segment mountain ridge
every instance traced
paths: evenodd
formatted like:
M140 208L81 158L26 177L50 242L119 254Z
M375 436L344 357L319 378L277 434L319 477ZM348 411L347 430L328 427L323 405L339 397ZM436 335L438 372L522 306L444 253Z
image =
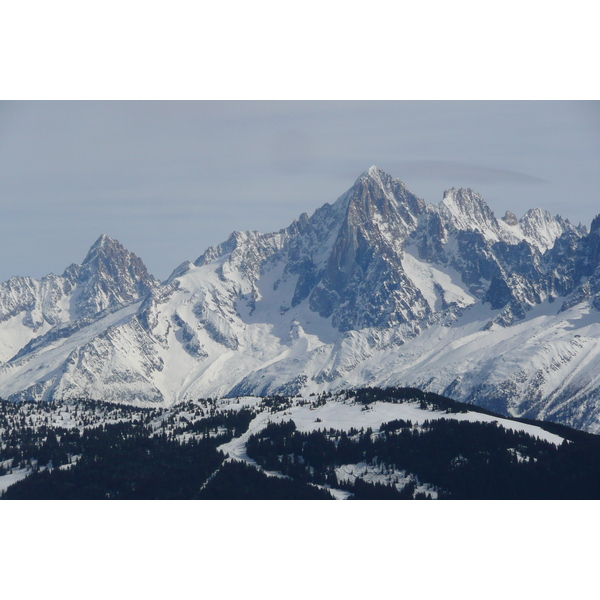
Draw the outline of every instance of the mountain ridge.
M102 233L92 246L81 264L71 264L61 275L49 274L38 280L28 277L13 277L0 285L0 337L3 347L0 353L0 362L8 361L19 354L27 344L55 329L64 328L78 322L91 322L96 316L136 301L151 291L159 283L147 271L141 259L128 251L117 241Z
M0 365L0 396L10 399L86 397L168 405L184 398L328 391L350 386L410 385L488 407L508 415L535 418L539 415L590 431L600 430L600 407L595 399L600 390L599 259L600 218L595 219L589 231L540 209L529 209L520 220L509 214L498 220L483 198L471 189L448 189L438 205L427 205L398 180L372 165L332 204L326 203L310 216L304 213L289 226L274 233L234 232L224 243L207 248L194 262L184 261L161 285L149 275L135 255L124 254L115 241L101 235L80 267L68 271L83 295L87 281L94 292L77 320L48 322L13 354L16 359ZM92 263L96 278L76 278Z

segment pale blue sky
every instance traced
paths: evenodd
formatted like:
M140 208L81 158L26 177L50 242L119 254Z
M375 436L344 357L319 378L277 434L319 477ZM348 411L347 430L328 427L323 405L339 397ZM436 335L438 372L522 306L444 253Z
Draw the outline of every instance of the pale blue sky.
M90 246L102 232L115 238L141 257L154 275L162 280L185 259L195 260L207 246L222 242L235 229L279 230L303 212L311 213L325 202L334 202L372 163L404 181L412 192L430 203L439 203L446 188L470 187L481 193L499 217L508 209L520 217L528 208L541 207L587 226L600 210L600 102L512 101L319 101L77 102L0 102L0 199L3 217L0 226L0 281L19 274L40 277L50 272L60 273L72 262L81 262Z

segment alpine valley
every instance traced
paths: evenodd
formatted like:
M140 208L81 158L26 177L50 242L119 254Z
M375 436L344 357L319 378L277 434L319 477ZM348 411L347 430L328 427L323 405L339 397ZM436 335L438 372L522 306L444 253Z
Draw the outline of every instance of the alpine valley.
M195 262L183 262L162 284L149 274L140 259L104 234L96 241L82 263L69 266L62 275L46 275L41 280L17 276L0 285L0 397L9 402L92 400L160 410L201 398L226 399L275 396L301 397L351 389L411 387L484 408L504 416L551 421L592 433L600 433L600 215L588 229L535 207L519 218L509 212L499 219L476 191L450 188L438 205L428 205L409 191L401 181L372 166L334 204L327 204L276 233L234 232L225 243L207 249Z

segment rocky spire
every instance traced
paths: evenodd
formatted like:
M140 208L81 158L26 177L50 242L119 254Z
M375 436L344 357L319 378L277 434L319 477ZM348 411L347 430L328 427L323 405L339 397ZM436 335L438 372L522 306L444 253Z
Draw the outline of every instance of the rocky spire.
M132 302L146 295L158 282L150 275L141 259L127 250L116 240L106 235L102 234L91 247L81 265L71 265L63 274L80 290L74 299L77 316L90 316L111 306Z

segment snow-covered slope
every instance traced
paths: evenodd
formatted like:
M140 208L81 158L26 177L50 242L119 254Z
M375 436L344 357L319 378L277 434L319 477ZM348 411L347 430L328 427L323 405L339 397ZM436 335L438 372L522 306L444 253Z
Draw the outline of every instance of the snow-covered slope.
M585 233L584 229L575 227L559 216L553 217L548 211L539 208L529 209L519 221L513 213L507 212L503 219L497 219L483 198L471 189L458 189L453 188L444 192L443 200L439 204L428 207L431 212L436 213L442 218L445 226L450 232L465 231L480 232L487 241L495 242L502 241L512 244L517 244L523 240L543 253L554 245L555 240L566 232L574 232Z
M511 213L498 220L482 198L471 190L449 190L439 205L428 206L382 170L372 166L333 204L327 204L276 233L234 232L225 243L208 249L194 262L183 262L162 286L154 283L134 260L102 250L107 241L99 240L81 266L69 268L63 277L44 282L22 281L3 284L3 347L10 360L0 367L0 396L11 399L77 397L168 405L183 399L221 396L307 393L369 385L412 385L515 415L556 420L592 431L600 431L600 268L600 219L595 219L590 232L539 210L529 210L520 221ZM41 289L58 289L57 300L44 304ZM39 329L23 329L28 314Z
M102 234L92 247L81 265L71 264L60 277L51 273L38 281L28 277L13 277L0 285L0 364L13 358L31 342L37 340L34 348L38 346L41 338L48 333L49 337L66 336L97 318L104 313L109 313L137 301L148 294L158 283L148 272L140 259L128 251L118 242Z
M500 417L474 407L470 410L447 399L424 394L415 390L399 389L384 391L371 388L364 391L290 397L265 398L249 397L206 399L176 403L168 407L134 407L84 401L55 401L51 409L47 403L1 403L0 440L11 440L8 444L0 444L0 496L10 486L35 472L51 475L53 471L77 469L82 463L91 462L90 449L96 457L98 436L110 439L110 453L114 452L120 441L109 425L121 423L122 440L134 431L137 437L169 439L169 443L207 442L206 437L212 438L225 459L196 490L205 488L221 469L233 461L241 461L273 477L290 477L271 465L268 470L256 452L256 438L270 435L274 428L288 427L288 435L312 433L301 446L303 452L293 454L295 463L309 466L315 475L314 458L322 454L323 441L336 439L338 448L348 447L358 443L363 433L379 444L378 452L399 442L386 439L390 432L402 431L420 440L429 439L425 447L413 444L413 457L432 451L453 470L459 465L464 467L488 450L477 444L466 444L453 426L465 422L485 430L483 438L488 438L490 432L498 433L500 441L506 434L513 433L510 445L502 450L509 464L512 458L534 465L538 459L530 444L544 443L545 450L559 450L566 439L576 450L579 437L567 428L544 427L542 423L524 423ZM361 480L367 483L383 483L414 498L418 494L429 494L432 498L447 497L449 492L438 478L428 483L421 461L386 461L380 453L375 460L361 452L329 457L331 469L335 469L336 479L323 484L310 483L328 489L338 500L353 496L345 484ZM91 449L80 436L85 430L94 430L95 444ZM446 434L431 437L432 428L444 428ZM473 493L485 496L476 479ZM111 492L94 492L99 497L116 494L113 487ZM28 448L20 454L16 451L26 439ZM573 473L557 474L559 478L573 477ZM173 463L172 468L182 468L181 464ZM75 435L64 436L65 429ZM295 470L292 478L303 472ZM62 481L57 487L66 490Z

